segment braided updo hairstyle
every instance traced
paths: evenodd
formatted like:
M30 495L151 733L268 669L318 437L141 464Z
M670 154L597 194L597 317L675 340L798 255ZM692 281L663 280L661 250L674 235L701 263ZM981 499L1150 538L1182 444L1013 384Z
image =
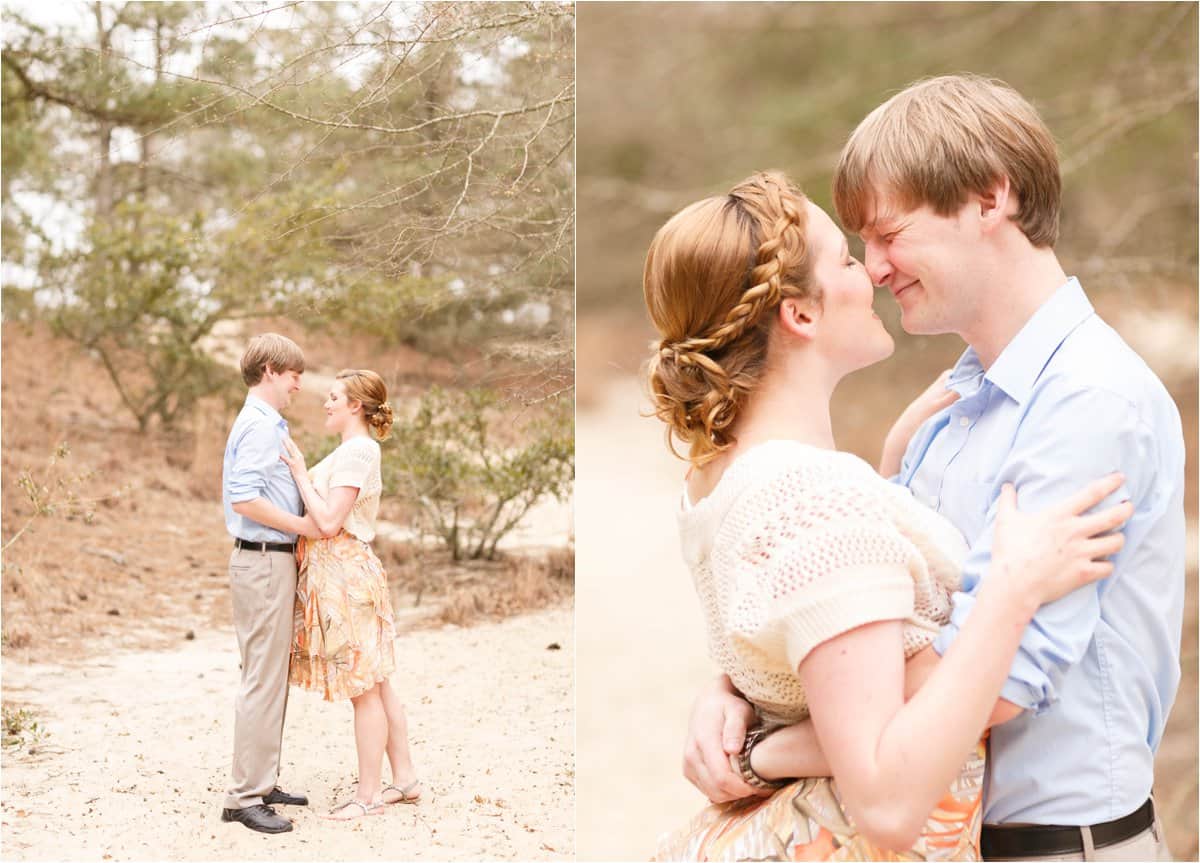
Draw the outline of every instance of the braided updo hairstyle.
M675 439L688 444L687 460L700 467L736 442L731 430L749 393L758 385L766 363L768 337L775 312L784 297L819 299L806 240L806 196L780 172L759 172L737 185L726 195L704 199L678 212L655 234L646 259L643 284L646 306L662 340L654 344L647 370L655 414L667 424L667 445L676 456Z
M346 369L336 374L336 379L342 381L348 399L360 401L367 426L378 440L384 440L389 436L393 420L393 411L387 399L387 390L382 378L373 371L364 369L360 370Z

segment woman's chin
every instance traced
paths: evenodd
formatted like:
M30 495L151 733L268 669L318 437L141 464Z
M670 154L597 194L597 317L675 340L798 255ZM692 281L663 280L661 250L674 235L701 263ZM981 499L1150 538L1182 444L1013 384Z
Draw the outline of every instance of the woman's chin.
M890 335L885 332L883 336L876 344L870 347L874 348L869 352L863 352L852 371L862 370L885 360L892 356L895 350L895 344Z

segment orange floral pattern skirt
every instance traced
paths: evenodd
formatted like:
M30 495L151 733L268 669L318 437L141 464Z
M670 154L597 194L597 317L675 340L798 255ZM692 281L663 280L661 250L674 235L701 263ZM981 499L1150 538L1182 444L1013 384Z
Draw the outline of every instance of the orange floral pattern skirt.
M297 549L299 562L289 677L291 685L321 693L327 702L358 696L395 671L395 625L385 571L370 545L343 531L334 537L311 540L301 537Z
M878 848L859 835L845 813L834 780L827 778L798 780L766 798L754 798L706 807L685 827L665 836L660 842L654 860L721 861L903 861L920 860L955 861L978 861L986 742L981 740L962 768L957 779L929 817L916 845L910 851L898 853Z

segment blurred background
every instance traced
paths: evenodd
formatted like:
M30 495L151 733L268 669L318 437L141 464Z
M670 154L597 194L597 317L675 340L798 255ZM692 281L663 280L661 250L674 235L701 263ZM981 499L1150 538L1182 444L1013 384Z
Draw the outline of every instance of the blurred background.
M1197 432L1197 7L1194 3L899 3L582 4L578 11L577 612L578 853L581 859L645 859L660 832L677 826L704 803L679 772L690 700L712 677L697 603L679 555L673 514L685 468L664 446L662 426L648 412L638 373L653 334L642 307L641 268L652 234L670 215L691 201L724 191L757 168L788 171L817 203L830 210L830 180L838 152L850 132L871 109L918 77L969 71L1004 79L1036 104L1059 143L1065 191L1059 256L1068 272L1078 276L1094 305L1165 381L1182 414L1188 452L1188 594L1183 646L1183 681L1157 761L1157 797L1176 859L1197 859L1196 436ZM889 422L964 348L957 336L915 339L900 331L895 305L884 292L875 305L898 342L892 359L850 377L835 396L834 420L839 446L875 462Z

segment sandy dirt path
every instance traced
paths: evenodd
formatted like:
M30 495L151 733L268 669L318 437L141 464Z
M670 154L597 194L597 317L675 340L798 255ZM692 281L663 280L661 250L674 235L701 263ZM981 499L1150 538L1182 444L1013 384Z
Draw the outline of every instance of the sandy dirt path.
M615 380L598 409L577 411L576 538L576 573L578 789L577 852L580 860L645 860L653 853L658 833L687 821L706 801L680 776L679 767L688 710L697 690L716 674L707 658L700 610L680 556L674 516L685 468L664 447L660 422L636 417L645 408L635 381Z
M383 815L343 824L316 817L353 794L355 760L350 703L329 704L308 693L292 689L284 737L282 782L287 789L308 792L311 808L279 807L296 824L293 832L269 837L218 820L232 749L233 700L239 679L239 660L232 628L202 633L177 650L108 653L71 664L23 664L7 659L3 666L6 700L30 705L49 734L36 753L4 751L0 810L5 860L562 860L573 856L574 798L572 669L574 657L571 609L563 607L468 628L450 627L404 633L397 641L398 671L391 679L408 710L414 761L426 785L420 805L391 805ZM101 645L85 645L85 652L98 653Z

